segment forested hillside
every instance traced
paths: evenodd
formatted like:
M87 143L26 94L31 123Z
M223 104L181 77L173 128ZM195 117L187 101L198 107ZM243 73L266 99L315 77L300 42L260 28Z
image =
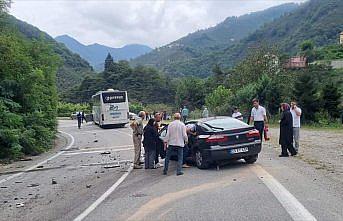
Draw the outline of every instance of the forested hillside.
M4 18L4 23L7 27L11 27L12 29L16 30L21 33L23 37L27 38L29 40L44 40L50 44L54 52L60 56L60 64L57 73L57 84L58 92L62 92L71 88L80 83L83 79L86 74L90 74L94 73L92 68L87 61L83 59L77 54L73 53L69 50L61 43L56 42L54 39L44 32L41 31L37 28L25 22L19 20L12 16L7 14Z
M225 67L231 67L244 57L250 49L263 44L273 45L279 48L282 53L292 55L296 54L299 49L299 45L306 40L311 40L315 46L319 47L340 42L339 41L339 35L343 28L343 1L339 0L329 0L325 1L317 0L308 1L292 13L263 26L263 27L247 37L238 44L222 51L216 54L208 55L208 58ZM204 62L202 61L196 61L195 63Z
M111 53L115 61L124 60L129 60L150 52L152 49L146 45L134 44L127 45L123 47L119 48L114 48L99 44L84 45L79 42L73 38L67 35L63 35L55 38L55 40L61 43L65 44L66 47L73 52L78 54L92 65L95 70L99 71L103 71L104 61L108 53Z
M39 38L31 39L23 35L18 29L14 28L13 17L9 17L4 11L4 0L0 0L0 106L0 159L5 158L18 158L25 154L37 154L46 150L52 146L53 141L56 130L56 108L57 104L56 73L60 60L58 55L54 51L54 45L44 38Z
M282 54L295 55L300 45L304 40L312 40L317 47L323 46L338 42L339 34L343 29L343 1L339 0L330 0L326 1L316 0L311 0L299 6L294 10L271 22L267 23L254 32L234 44L219 47L212 51L203 50L200 46L198 50L188 47L182 47L187 51L195 56L184 55L186 54L170 53L172 56L162 54L155 51L145 56L140 57L137 61L155 66L171 75L184 75L209 76L216 65L227 68L231 68L245 57L252 48L258 47L264 44L277 47ZM162 51L166 51L163 46ZM165 47L169 47L174 48L169 45Z
M89 102L92 96L97 92L101 90L106 90L110 88L129 91L128 92L130 102L139 102L143 104L163 103L168 104L173 104L175 95L176 82L156 69L151 67L139 66L132 68L127 61L121 61L117 62L113 60L112 56L109 53L105 63L105 70L99 74L87 76L82 82L81 85L65 93L64 101L65 100L72 103L78 103ZM78 93L78 97L74 95Z
M133 65L141 64L154 66L172 75L181 76L185 75L208 76L208 70L207 65L200 62L194 63L191 61L206 60L207 54L215 53L237 43L242 39L252 33L266 23L278 18L282 15L289 13L299 7L297 4L290 3L270 8L263 11L252 13L237 17L229 17L221 23L211 28L192 33L184 37L165 46L155 49L155 50L132 61ZM212 60L210 63L213 64Z

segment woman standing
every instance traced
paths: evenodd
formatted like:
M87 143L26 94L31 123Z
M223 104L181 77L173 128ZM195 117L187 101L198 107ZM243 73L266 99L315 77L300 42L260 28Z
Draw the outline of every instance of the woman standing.
M156 150L156 146L158 137L158 133L154 125L155 121L155 120L151 118L148 122L144 129L144 137L143 144L145 152L145 169L155 169L154 160L155 162Z
M279 144L281 145L282 151L281 155L278 156L281 157L287 157L289 156L288 151L290 152L292 156L296 155L297 153L294 148L293 145L293 122L292 115L290 111L290 105L286 103L282 103L281 105L281 109L282 113L281 114L280 127L280 131Z

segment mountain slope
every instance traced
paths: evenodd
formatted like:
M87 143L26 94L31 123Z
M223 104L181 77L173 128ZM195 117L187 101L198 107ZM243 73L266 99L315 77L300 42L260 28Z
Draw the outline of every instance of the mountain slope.
M188 35L163 47L158 48L147 54L134 59L131 63L134 65L145 64L155 66L167 72L172 75L193 75L204 76L208 73L204 72L195 67L187 68L188 64L192 62L192 60L201 58L205 55L211 53L215 53L220 50L229 46L235 44L245 37L252 33L266 23L278 18L286 13L289 13L299 7L297 4L290 3L274 7L258 12L252 13L237 17L230 17L221 23L211 28L199 31Z
M113 48L99 44L85 45L82 44L73 38L67 35L63 35L55 38L55 40L61 43L64 43L67 48L74 52L79 54L83 58L89 62L96 70L102 70L104 61L108 53L112 53L111 54L115 61L121 60L129 60L137 57L146 53L150 52L152 49L146 45L134 44L127 45L121 48Z
M339 35L343 28L343 0L330 0L326 1L316 0L312 0L307 2L292 13L263 26L263 27L247 37L238 44L232 47L230 47L216 54L208 55L207 56L212 58L216 63L226 67L230 67L245 56L250 47L255 47L262 44L273 45L277 46L281 52L292 55L296 54L299 49L299 45L305 40L312 40L317 47L338 43L339 41ZM197 63L204 61L193 61Z
M31 40L38 39L43 40L52 45L54 51L61 59L61 64L58 70L57 75L57 86L59 93L63 92L72 88L83 80L85 75L94 73L92 67L83 59L77 54L73 53L69 50L62 44L57 42L51 37L46 33L41 31L37 28L27 23L17 19L14 16L8 15L6 16L7 25L11 26L24 36Z

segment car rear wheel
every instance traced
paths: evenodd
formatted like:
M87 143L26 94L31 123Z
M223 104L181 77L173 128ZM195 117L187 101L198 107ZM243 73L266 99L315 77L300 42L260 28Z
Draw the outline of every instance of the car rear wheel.
M245 162L248 164L252 164L256 162L258 158L258 154L244 158Z
M195 155L195 160L196 166L200 169L205 169L209 168L209 162L207 162L203 155L203 154L200 150L196 150Z

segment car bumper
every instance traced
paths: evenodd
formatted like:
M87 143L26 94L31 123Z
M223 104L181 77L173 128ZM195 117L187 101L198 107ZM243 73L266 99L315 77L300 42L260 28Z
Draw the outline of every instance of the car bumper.
M258 142L254 142L242 144L227 146L212 146L211 149L207 149L203 150L203 153L204 157L210 161L217 161L235 159L239 159L250 156L255 155L261 152L261 143L259 140ZM233 149L239 149L241 148L248 148L248 151L246 152L237 153L233 153Z

